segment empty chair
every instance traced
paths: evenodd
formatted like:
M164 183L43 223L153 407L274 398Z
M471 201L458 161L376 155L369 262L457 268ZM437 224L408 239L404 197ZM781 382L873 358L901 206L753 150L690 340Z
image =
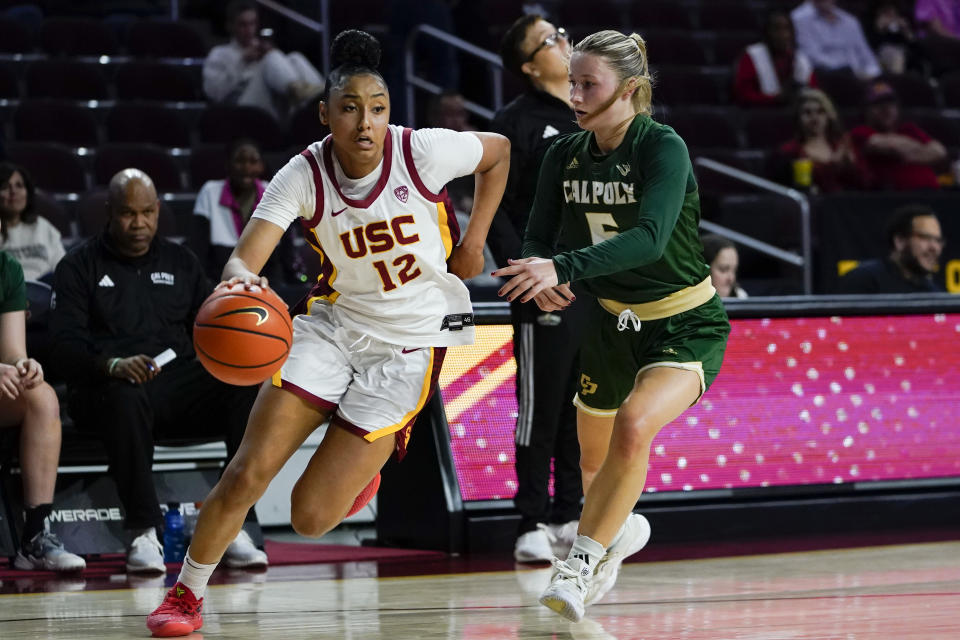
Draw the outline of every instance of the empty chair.
M711 63L706 42L690 33L682 32L651 31L642 33L647 43L647 51L652 64L665 63L675 65L703 66Z
M619 4L610 0L594 0L588 3L568 0L561 5L559 12L559 26L565 26L568 30L586 35L597 30L591 26L596 25L604 25L599 28L612 29L618 29L623 23L623 13Z
M72 150L59 144L27 142L16 142L8 145L7 154L12 160L26 168L32 176L37 186L49 192L83 192L87 187L87 177L82 161Z
M316 101L311 101L296 111L290 120L288 128L288 141L290 145L299 145L303 148L315 141L323 139L329 132L329 128L322 124L319 119L318 105ZM514 74L505 74L506 77Z
M946 108L960 108L960 71L943 76L940 80L940 86Z
M12 66L0 65L0 98L5 99L20 99L20 92L19 81L15 70Z
M206 142L227 144L240 137L248 137L254 139L265 149L275 150L283 147L285 139L278 124L269 113L256 107L245 106L210 105L201 113L197 126L201 141Z
M682 5L674 0L649 0L642 2L630 2L629 23L631 29L642 33L646 29L652 28L667 29L695 29L696 8L688 5Z
M775 148L792 138L794 134L794 116L790 109L780 110L755 109L744 112L744 129L747 146L761 148Z
M715 148L740 148L739 134L733 120L734 111L727 109L693 109L671 109L663 122L674 128L685 141L688 147Z
M755 7L742 2L737 3L731 2L718 2L714 0L701 3L700 14L700 29L721 32L736 30L760 32L761 28L760 22L762 15Z
M903 107L919 107L934 108L939 106L939 99L936 91L927 79L915 73L906 73L902 74L884 76L884 80L890 84L896 91Z
M51 100L25 100L20 103L13 116L14 132L17 140L32 141L57 142L75 147L90 147L98 145L98 131L97 122L91 109L69 103Z
M85 56L116 55L119 50L119 45L113 29L105 22L98 20L83 18L50 17L44 20L39 36L41 49L51 55Z
M190 101L200 100L197 75L189 68L183 65L155 62L136 61L118 66L115 78L116 98L123 100Z
M34 209L38 215L43 217L49 221L60 233L63 238L71 238L74 234L72 217L65 207L48 193L37 189L34 195Z
M689 152L692 160L699 158L707 158L760 177L765 177L769 160L767 152L761 149L732 150L728 149L703 149L691 148ZM721 194L734 193L755 192L756 188L741 180L729 177L716 171L700 167L694 164L698 185L701 193Z
M189 161L189 183L191 189L199 190L206 181L219 179L224 179L227 174L227 144L202 144L193 146Z
M0 52L7 53L27 53L32 51L34 38L32 33L26 27L16 20L8 18L0 18Z
M112 142L139 142L150 143L168 147L189 147L191 143L191 128L181 110L152 104L136 104L125 103L116 105L106 117L106 138Z
M933 138L948 146L957 144L960 140L960 118L950 116L943 112L936 110L911 110L903 113L903 120L907 122L913 122Z
M91 100L100 100L109 98L109 88L107 80L99 65L62 60L40 60L30 63L27 67L25 77L26 95L33 98L49 98Z
M863 101L864 85L856 75L849 69L827 70L817 69L816 76L819 88L829 95L838 108L857 107L861 106Z
M102 231L106 225L107 219L107 205L108 193L107 189L95 189L82 196L77 204L77 216L78 232L81 237L91 237ZM161 199L159 212L157 232L163 236L177 235L176 219L169 208Z
M127 49L133 56L160 58L168 57L193 58L204 58L209 49L200 33L188 23L165 20L137 20L128 27L126 38Z
M714 105L727 103L729 94L728 87L730 82L729 73L711 73L702 68L658 67L654 73L655 82L653 95L655 102L675 106L700 105Z
M713 44L714 48L714 63L720 65L734 65L744 51L747 46L756 42L760 39L757 34L750 32L721 32L716 34Z
M123 169L133 167L143 170L151 177L158 191L178 191L182 189L180 170L176 162L165 150L151 145L130 143L108 143L98 147L94 162L94 180L96 185L107 185L114 174Z

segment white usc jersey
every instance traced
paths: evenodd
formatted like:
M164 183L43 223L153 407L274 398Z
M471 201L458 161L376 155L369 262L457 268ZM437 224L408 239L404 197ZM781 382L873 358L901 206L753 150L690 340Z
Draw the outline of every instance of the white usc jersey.
M447 346L472 343L474 339L472 308L467 288L459 278L447 271L446 261L459 239L459 229L443 184L451 178L473 172L482 154L482 145L474 135L430 129L424 140L457 140L460 167L452 169L455 175L419 175L411 139L421 133L391 125L385 138L383 163L370 176L359 179L364 188L350 197L340 183L346 180L334 156L330 137L309 146L299 158L295 157L272 182L255 214L285 227L275 214L276 207L293 194L307 240L322 257L322 270L308 304L329 304L336 320L347 329L358 330L387 343L413 347ZM423 181L429 178L435 188L438 176L444 180L434 192ZM291 177L302 187L282 188ZM464 134L477 143L465 144ZM280 193L270 196L276 185ZM304 173L312 185L304 184ZM288 199L286 211L293 209Z

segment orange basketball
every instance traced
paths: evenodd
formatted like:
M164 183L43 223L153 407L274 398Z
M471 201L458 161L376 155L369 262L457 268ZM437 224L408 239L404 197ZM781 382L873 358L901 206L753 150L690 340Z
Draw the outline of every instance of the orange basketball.
M381 478L380 473L379 472L361 492L356 498L352 507L348 512L346 517L353 515L361 510L365 506L366 506L375 495L379 489Z
M248 291L239 286L218 289L205 300L195 319L193 334L194 347L199 360L213 376L229 384L244 386L259 384L278 371L288 356L292 340L292 324L285 302L270 290Z

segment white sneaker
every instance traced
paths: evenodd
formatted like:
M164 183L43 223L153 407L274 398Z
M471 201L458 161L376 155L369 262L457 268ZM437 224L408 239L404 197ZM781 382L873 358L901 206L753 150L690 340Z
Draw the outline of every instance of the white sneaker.
M151 527L145 532L136 537L131 543L127 551L126 569L128 573L166 573L166 568L164 561L162 545L157 538L155 529Z
M577 537L578 533L579 519L562 524L555 524L547 525L551 536L551 543L554 556L560 558L566 558L569 553L571 548Z
M607 550L607 552L597 565L592 581L590 590L585 600L587 605L597 602L614 586L622 563L626 558L638 552L646 545L650 538L651 532L650 524L644 516L631 512L626 521L624 531L619 540Z
M536 529L522 534L516 541L514 553L515 560L522 563L543 562L548 562L555 558L551 543L551 534L547 525L538 524Z
M234 541L230 543L223 556L223 561L226 566L232 568L254 569L265 568L268 564L267 554L255 546L251 538L247 532L241 529Z
M17 569L26 570L43 570L63 572L79 572L86 568L85 560L77 555L65 550L64 546L57 536L49 531L44 530L36 534L23 548L19 550L13 564Z
M572 622L578 622L583 618L585 609L585 598L591 585L593 572L589 564L579 558L569 558L565 561L554 559L552 563L554 568L554 572L550 586L544 591L539 600L540 603Z

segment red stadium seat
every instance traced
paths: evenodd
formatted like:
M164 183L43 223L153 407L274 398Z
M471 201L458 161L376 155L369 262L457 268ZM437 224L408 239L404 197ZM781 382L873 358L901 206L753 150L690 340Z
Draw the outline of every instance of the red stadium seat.
M762 12L757 11L756 7L743 2L719 2L715 0L710 0L701 4L699 28L703 30L722 32L739 31L753 32L757 36L761 30Z
M27 53L33 50L33 34L22 24L16 20L8 18L0 18L0 52L5 53Z
M98 147L94 161L94 184L99 185L107 185L112 177L121 170L127 168L135 168L140 169L150 175L158 191L182 191L182 182L179 167L176 162L165 150L151 145L131 143L108 143Z
M23 166L30 172L37 187L52 192L83 192L88 186L87 175L81 160L72 150L59 144L28 142L16 142L8 145L8 155L11 160Z
M72 237L74 233L72 216L63 205L47 193L38 189L35 191L34 202L34 210L41 216L45 218L56 227L63 237Z
M793 137L794 133L794 117L791 109L753 109L744 111L744 129L747 146L759 148L776 148Z
M90 100L103 100L110 97L109 85L100 65L61 60L41 60L30 63L27 67L25 77L26 96L33 98L48 98Z
M106 120L107 139L112 142L144 142L169 147L191 147L191 128L181 110L153 104L122 103L116 105L108 114Z
M682 5L674 0L650 0L643 2L630 2L629 19L630 28L641 33L650 28L667 29L693 29L696 25L697 8L689 5Z
M273 150L283 148L285 139L278 124L268 112L252 106L239 106L213 105L206 108L201 114L197 125L201 141L206 142L228 144L237 138L248 137L257 141L263 149Z
M227 144L202 144L193 147L190 157L189 165L190 189L199 190L206 181L219 179L225 179L227 171Z
M0 99L11 99L15 100L21 98L19 80L16 72L13 67L5 65L0 65Z
M676 106L707 105L726 104L729 99L730 71L724 67L720 72L713 72L713 68L691 67L665 67L659 66L654 69L654 88L653 95L655 103Z
M56 142L76 147L92 147L98 144L98 125L91 109L66 102L51 100L28 100L22 101L14 113L13 121L16 140L28 141Z
M897 93L902 106L907 107L918 107L935 108L939 106L940 100L936 90L927 79L915 73L902 74L885 76L883 79L891 85Z
M735 110L720 108L684 108L670 110L665 118L664 122L674 128L684 140L689 147L733 149L740 147L739 132L733 121Z
M154 62L135 61L130 63L119 65L116 71L115 84L117 98L123 100L145 100L186 102L200 100L198 74L188 67L182 65Z
M301 145L301 150L311 143L324 138L329 133L329 129L319 121L318 101L311 101L296 111L290 121L288 129L288 144L293 145Z
M138 20L129 26L125 39L128 51L134 56L160 58L205 58L209 49L200 33L188 23L165 20Z
M709 40L684 31L641 31L641 35L645 38L648 56L652 65L662 64L696 66L703 66L711 63L711 57Z
M115 55L119 52L119 44L113 29L104 21L82 18L51 17L44 20L39 36L41 49L51 55L84 56Z

